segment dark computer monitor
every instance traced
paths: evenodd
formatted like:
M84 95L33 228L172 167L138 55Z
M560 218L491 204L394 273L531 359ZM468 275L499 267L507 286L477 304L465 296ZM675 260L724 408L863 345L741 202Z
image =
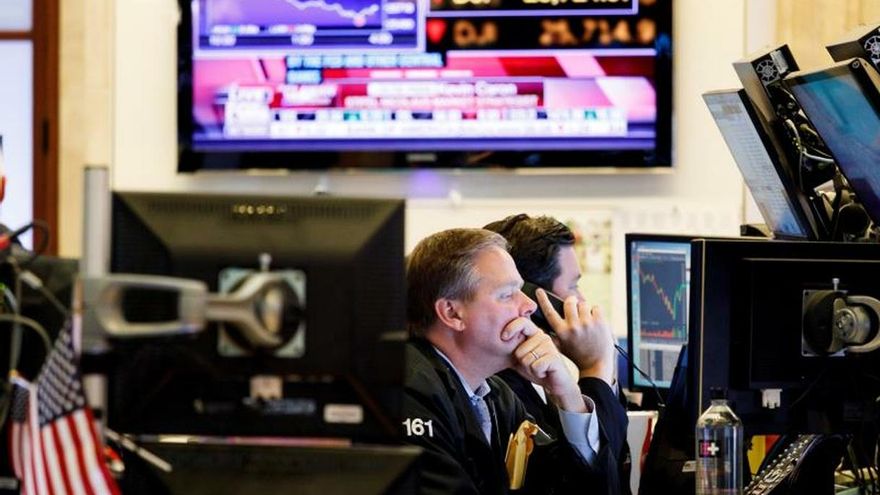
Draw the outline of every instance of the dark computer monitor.
M871 64L861 59L855 58L818 71L794 74L785 80L785 85L789 88L833 156L843 174L847 179L871 218L876 223L880 222L880 169L877 165L880 161L880 77Z
M628 328L628 348L631 362L628 371L628 377L631 388L638 389L652 386L651 382L637 371L635 366L646 372L657 386L663 388L669 388L681 347L688 340L688 321L691 237L686 236L651 234L627 234L625 240L626 245Z
M810 296L820 291L833 291L837 279L837 290L850 296L880 297L880 244L724 239L697 239L692 242L691 326L688 346L690 353L689 381L692 391L691 425L710 402L710 391L714 388L725 390L748 433L843 433L878 424L876 397L880 394L877 372L880 367L880 352L823 354L811 352L805 342L805 327L830 332L832 321L830 304L823 318L806 318L813 313ZM876 328L877 318L867 311L863 320Z
M803 239L818 239L817 223L811 214L810 205L793 172L797 167L792 167L770 126L759 113L743 88L708 92L702 96L705 101L768 227L776 238Z
M125 477L120 480L120 489L127 495L220 495L266 493L294 493L298 495L323 495L346 494L371 495L410 495L418 492L422 449L412 446L351 446L345 447L223 443L186 444L143 441L140 446L174 466L170 472L161 471L145 462L133 453L122 451L122 458L126 467Z
M392 440L399 430L398 415L404 365L403 350L405 312L404 241L404 201L393 199L376 199L116 192L112 199L111 272L177 276L204 282L212 293L229 293L271 259L266 270L282 274L295 296L284 310L281 345L253 346L229 325L209 324L206 330L190 338L114 342L109 379L108 423L119 432L149 434L174 433L234 436L328 437L374 442ZM123 310L129 321L165 321L175 318L173 305L159 295L133 291L123 298Z

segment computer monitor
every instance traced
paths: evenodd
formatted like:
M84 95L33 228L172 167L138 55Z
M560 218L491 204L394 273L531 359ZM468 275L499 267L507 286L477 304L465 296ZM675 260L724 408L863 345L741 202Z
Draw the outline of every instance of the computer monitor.
M345 494L372 495L410 495L418 492L422 449L412 446L354 446L346 447L271 445L263 443L213 443L187 444L146 441L139 445L174 466L170 472L161 471L133 453L122 451L122 458L126 468L125 475L120 481L120 488L125 495L203 495L253 493L294 493L298 495L322 495Z
M743 89L733 89L708 92L703 97L767 225L776 238L805 239L818 239L816 222L812 216L808 201L791 172L797 168L791 166L770 127L763 119Z
M784 84L785 77L800 69L788 45L782 44L760 50L734 62L733 66L748 97L763 122L767 123L779 140L783 153L791 167L791 175L798 178L797 182L802 191L809 194L812 208L817 219L827 226L832 222L831 215L825 211L823 200L815 191L829 181L834 179L837 173L836 167L827 161L828 156L826 146L804 116L798 103ZM828 234L821 239L831 239Z
M636 366L647 373L657 387L669 388L681 346L688 340L688 321L691 238L687 236L648 234L627 234L625 240L626 245L628 328L628 347L631 362L628 371L630 387L635 389L651 387L652 383L635 369Z
M690 354L691 422L709 405L712 388L725 390L748 433L838 433L859 431L878 426L877 398L880 392L876 371L880 368L880 351L865 353L842 352L824 355L813 352L805 344L806 328L816 328L829 333L834 326L830 303L823 318L807 318L812 312L811 296L819 291L837 291L847 296L880 297L880 244L842 243L731 239L697 239L692 242L691 326L688 346ZM865 311L861 322L874 327L875 336L878 319Z
M212 293L229 293L255 272L271 271L286 279L295 302L284 307L279 345L253 346L229 325L212 324L192 339L114 341L109 377L108 424L119 432L147 434L179 433L224 436L325 437L378 443L393 439L399 431L398 417L404 365L403 349L405 313L404 238L404 204L403 200L170 193L116 192L112 199L111 271L189 278L204 282ZM173 304L154 293L132 290L123 297L123 311L129 321L167 321L175 318Z
M880 224L880 170L877 166L880 161L880 77L869 62L856 58L817 71L792 74L785 82L833 156L843 174L847 179L872 220Z

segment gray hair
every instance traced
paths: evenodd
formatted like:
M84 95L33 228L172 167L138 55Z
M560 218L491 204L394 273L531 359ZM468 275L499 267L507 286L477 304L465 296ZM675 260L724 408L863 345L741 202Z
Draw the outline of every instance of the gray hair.
M495 247L507 251L507 241L499 234L483 229L470 229L458 228L438 232L422 240L414 249L407 260L407 314L410 331L414 335L421 336L437 319L434 306L436 301L440 299L469 300L474 296L479 280L474 266L477 255L488 248Z

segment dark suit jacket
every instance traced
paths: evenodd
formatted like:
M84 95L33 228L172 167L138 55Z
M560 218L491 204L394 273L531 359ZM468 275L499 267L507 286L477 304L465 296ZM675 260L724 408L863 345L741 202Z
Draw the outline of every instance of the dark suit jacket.
M631 495L629 480L631 468L631 455L626 439L628 424L626 411L618 397L604 381L594 378L581 378L579 384L582 393L593 399L600 424L600 440L608 443L610 454L617 469L616 477L619 481L616 486L609 486L609 492L618 495ZM542 429L549 432L557 432L560 436L562 432L557 408L551 403L545 403L530 382L511 368L498 374L517 396L523 404L527 412L537 420Z
M494 425L491 445L486 440L471 407L468 395L455 372L427 341L415 340L407 345L407 371L404 404L404 439L425 449L420 472L422 478L420 493L433 495L448 494L501 494L516 493L549 495L554 494L615 494L610 488L619 484L616 461L607 438L603 438L603 445L592 468L586 464L561 435L549 445L537 447L529 460L525 488L514 493L509 490L504 460L508 439L524 420L531 419L522 403L499 377L490 377L488 381L491 391L487 398L493 418Z

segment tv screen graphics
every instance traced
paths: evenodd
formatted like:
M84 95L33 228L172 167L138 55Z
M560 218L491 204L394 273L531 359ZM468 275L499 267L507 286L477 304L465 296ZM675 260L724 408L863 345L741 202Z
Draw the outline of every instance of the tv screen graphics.
M508 166L512 167L669 166L671 158L671 1L621 0L617 2L517 0L269 0L260 3L237 0L182 0L179 36L179 109L180 171L203 168L450 167Z
M794 74L785 80L803 110L828 147L836 162L875 224L880 220L880 169L877 165L880 160L880 78L873 67L861 59L852 59L822 70Z

